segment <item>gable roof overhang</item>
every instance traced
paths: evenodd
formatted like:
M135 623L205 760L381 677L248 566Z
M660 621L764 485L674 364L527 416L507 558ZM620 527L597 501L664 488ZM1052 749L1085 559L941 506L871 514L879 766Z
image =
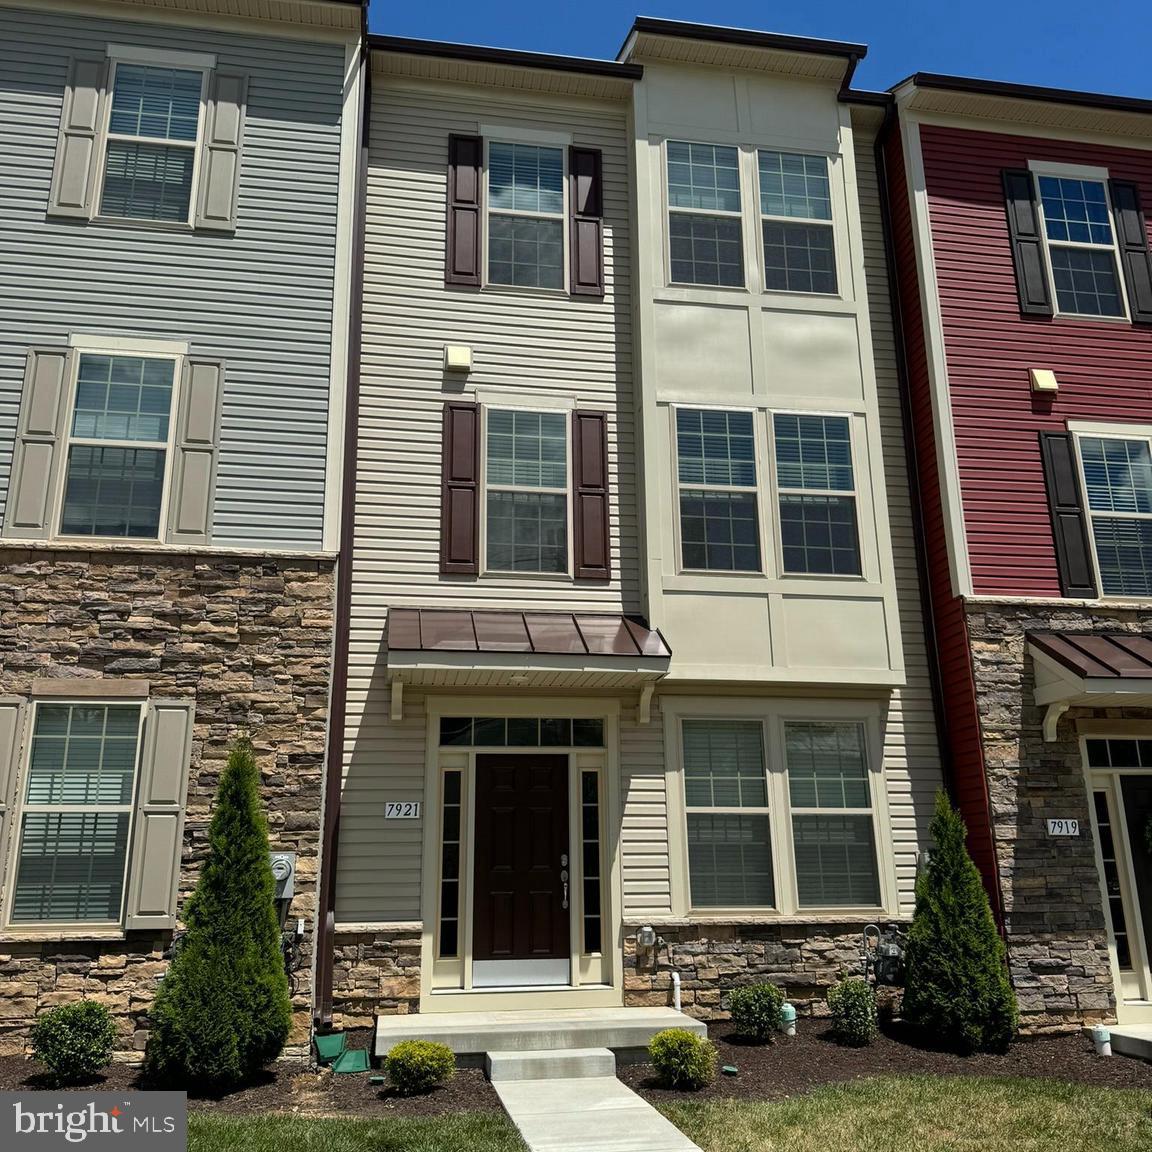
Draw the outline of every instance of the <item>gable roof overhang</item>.
M358 32L363 28L368 0L112 0L116 5L141 12L160 11L168 18L201 17L237 18L252 21L269 21L327 31Z
M1055 741L1058 719L1071 707L1152 707L1152 635L1134 632L1087 633L1029 632L1026 643L1035 668L1034 697L1036 704L1046 708L1043 733L1046 741Z

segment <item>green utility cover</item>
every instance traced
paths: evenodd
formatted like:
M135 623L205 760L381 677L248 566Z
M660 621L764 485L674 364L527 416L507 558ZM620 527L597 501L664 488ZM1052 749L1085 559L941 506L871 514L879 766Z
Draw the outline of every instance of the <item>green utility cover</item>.
M738 1074L738 1067L736 1066L727 1065L722 1067L722 1071L724 1075L735 1076Z
M345 1051L346 1043L346 1035L343 1031L324 1035L315 1035L313 1039L316 1048L318 1059L321 1064L328 1064L337 1058Z
M367 1050L361 1049L347 1050L340 1055L333 1065L333 1072L337 1074L343 1074L362 1073L370 1070L369 1056Z
M369 1085L382 1085L386 1083L386 1077L382 1075L374 1075L369 1077Z

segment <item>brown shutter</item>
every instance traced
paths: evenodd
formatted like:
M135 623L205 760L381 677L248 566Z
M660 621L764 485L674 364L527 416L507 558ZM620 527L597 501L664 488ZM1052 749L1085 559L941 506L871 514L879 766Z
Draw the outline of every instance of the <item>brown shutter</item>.
M1131 317L1134 323L1152 324L1152 260L1149 253L1145 223L1138 186L1134 183L1112 180L1109 184L1119 244L1123 273L1127 288Z
M1052 316L1053 310L1037 210L1034 198L1032 173L1027 170L1004 169L1002 179L1021 314L1025 315Z
M477 403L449 402L444 405L443 431L440 571L444 574L477 575L479 568L479 434L480 412Z
M605 412L575 411L573 417L574 539L576 578L606 580L611 578L607 449L607 420Z
M604 293L602 158L600 150L572 146L569 150L569 168L570 190L569 202L570 294L602 297Z
M1072 435L1067 433L1040 433L1040 443L1062 593L1067 597L1095 599L1097 591L1088 535L1088 526L1083 505Z
M483 140L478 136L450 135L448 151L446 261L445 284L481 286L480 217L481 213Z

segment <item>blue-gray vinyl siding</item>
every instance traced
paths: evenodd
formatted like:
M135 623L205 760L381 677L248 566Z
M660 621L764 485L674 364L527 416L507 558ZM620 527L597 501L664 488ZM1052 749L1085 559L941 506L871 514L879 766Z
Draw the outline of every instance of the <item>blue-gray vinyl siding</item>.
M320 549L322 541L344 51L342 44L199 30L171 25L0 7L0 522L4 513L27 347L64 344L72 332L189 340L195 353L227 362L212 543L232 547ZM76 52L102 53L108 43L217 54L218 68L250 75L235 234L176 232L141 226L62 220L45 216L69 58Z

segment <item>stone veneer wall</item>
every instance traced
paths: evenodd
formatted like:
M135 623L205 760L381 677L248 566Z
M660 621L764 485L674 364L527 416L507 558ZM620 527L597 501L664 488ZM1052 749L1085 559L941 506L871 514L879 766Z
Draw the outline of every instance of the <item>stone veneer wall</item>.
M86 552L4 548L0 550L0 695L27 696L36 677L146 679L153 697L196 698L196 709L180 891L181 905L194 884L205 853L210 806L231 741L242 734L251 737L260 767L273 849L297 852L297 875L289 922L303 917L307 932L294 970L292 1050L307 1052L310 1028L312 947L333 617L333 563L261 556ZM130 933L122 941L18 940L0 935L0 1055L23 1052L29 1027L40 1010L84 996L107 1004L117 1020L122 1048L140 1050L146 1038L147 1018L172 934Z
M421 930L419 926L403 926L390 930L378 930L361 932L336 930L333 987L333 1027L350 1029L372 1027L376 1015L417 1013L419 1009L421 964Z
M1095 857L1090 810L1075 724L1081 718L1152 719L1152 711L1127 709L1070 709L1059 722L1056 742L1045 743L1042 730L1045 709L1034 703L1034 668L1025 651L1027 631L1147 631L1152 613L1065 605L1046 606L976 602L966 608L1005 920L1010 968L1025 1031L1060 1031L1115 1018L1115 1003L1100 882ZM1080 838L1048 837L1046 819L1060 817L1080 820Z

